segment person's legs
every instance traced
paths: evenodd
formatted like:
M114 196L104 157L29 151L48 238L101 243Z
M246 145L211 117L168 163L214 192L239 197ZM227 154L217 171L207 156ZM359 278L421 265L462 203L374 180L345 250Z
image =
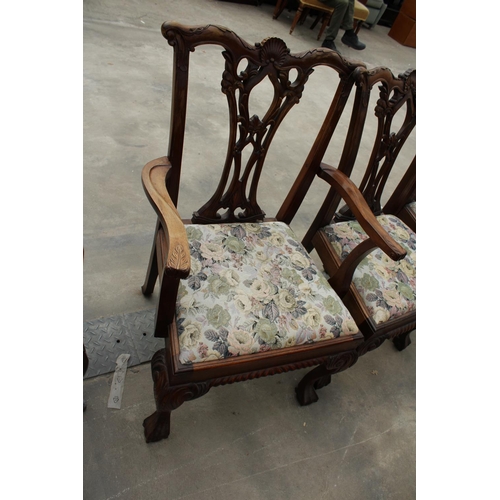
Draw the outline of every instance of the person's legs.
M344 44L356 50L363 50L366 46L364 43L360 42L353 28L354 26L354 0L349 0L349 5L344 17L341 27L345 32L341 40Z
M321 2L330 7L335 8L331 18L330 23L325 32L325 40L329 40L333 41L336 37L341 26L349 24L345 19L345 18L348 13L351 2L352 4L352 9L351 16L353 15L354 7L354 0L320 0ZM352 19L351 21L351 29L352 27Z
M354 3L354 0L347 0L347 4L342 21L340 26L342 30L348 31L353 30Z
M345 32L342 38L342 42L346 45L357 50L362 50L367 46L359 41L359 40L353 29L354 25L354 0L319 0L323 3L334 8L329 27L325 30L325 38L322 47L329 48L339 53L340 53L336 47L334 41L341 27Z

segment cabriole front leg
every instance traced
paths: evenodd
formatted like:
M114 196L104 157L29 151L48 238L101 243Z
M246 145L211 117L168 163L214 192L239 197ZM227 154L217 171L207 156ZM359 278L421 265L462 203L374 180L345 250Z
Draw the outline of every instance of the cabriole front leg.
M166 362L166 352L164 348L155 353L151 363L151 367L154 384L154 391L157 410L151 415L145 419L143 423L146 442L153 442L168 438L170 431L170 420L171 412L180 406L186 401L198 398L207 393L210 388L210 382L191 383L177 386L173 386L169 384Z

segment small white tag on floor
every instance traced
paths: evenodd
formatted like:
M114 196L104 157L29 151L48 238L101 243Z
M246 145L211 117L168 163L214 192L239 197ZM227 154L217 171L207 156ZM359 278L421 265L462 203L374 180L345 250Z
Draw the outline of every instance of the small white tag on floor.
M127 369L127 364L131 354L121 354L117 359L116 366L111 387L111 389L108 401L108 408L120 409L124 387L124 382Z

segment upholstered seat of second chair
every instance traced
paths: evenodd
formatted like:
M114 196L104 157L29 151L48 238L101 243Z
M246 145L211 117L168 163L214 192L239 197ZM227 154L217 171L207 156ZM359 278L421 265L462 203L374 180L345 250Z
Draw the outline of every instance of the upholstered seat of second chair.
M376 218L391 237L407 251L407 255L401 260L397 262L392 260L381 249L376 249L363 259L356 269L353 278L353 282L375 324L379 325L391 319L398 318L416 309L416 234L403 222L397 217L390 215L381 215ZM357 221L333 223L319 230L328 240L337 256L343 261L353 248L368 237Z
M180 363L188 364L259 353L298 345L351 336L357 333L358 329L351 315L311 259L291 229L282 222L244 223L186 225L191 257L191 271L189 277L180 281L176 311Z

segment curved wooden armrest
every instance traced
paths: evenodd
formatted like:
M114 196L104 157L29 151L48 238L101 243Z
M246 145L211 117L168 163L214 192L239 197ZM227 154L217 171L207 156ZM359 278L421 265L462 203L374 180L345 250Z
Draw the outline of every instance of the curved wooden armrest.
M328 165L321 163L318 175L332 186L343 198L353 213L357 220L374 244L387 254L390 258L396 261L400 260L405 257L406 253L403 247L396 242L379 223L369 207L360 191L355 185L343 172Z
M165 234L167 243L167 252L165 258L165 265L164 272L179 278L185 278L189 275L190 269L190 253L186 230L179 214L174 204L171 199L166 187L166 182L171 166L169 159L166 157L161 157L150 162L145 165L142 171L142 183L147 197L151 203L158 216Z

